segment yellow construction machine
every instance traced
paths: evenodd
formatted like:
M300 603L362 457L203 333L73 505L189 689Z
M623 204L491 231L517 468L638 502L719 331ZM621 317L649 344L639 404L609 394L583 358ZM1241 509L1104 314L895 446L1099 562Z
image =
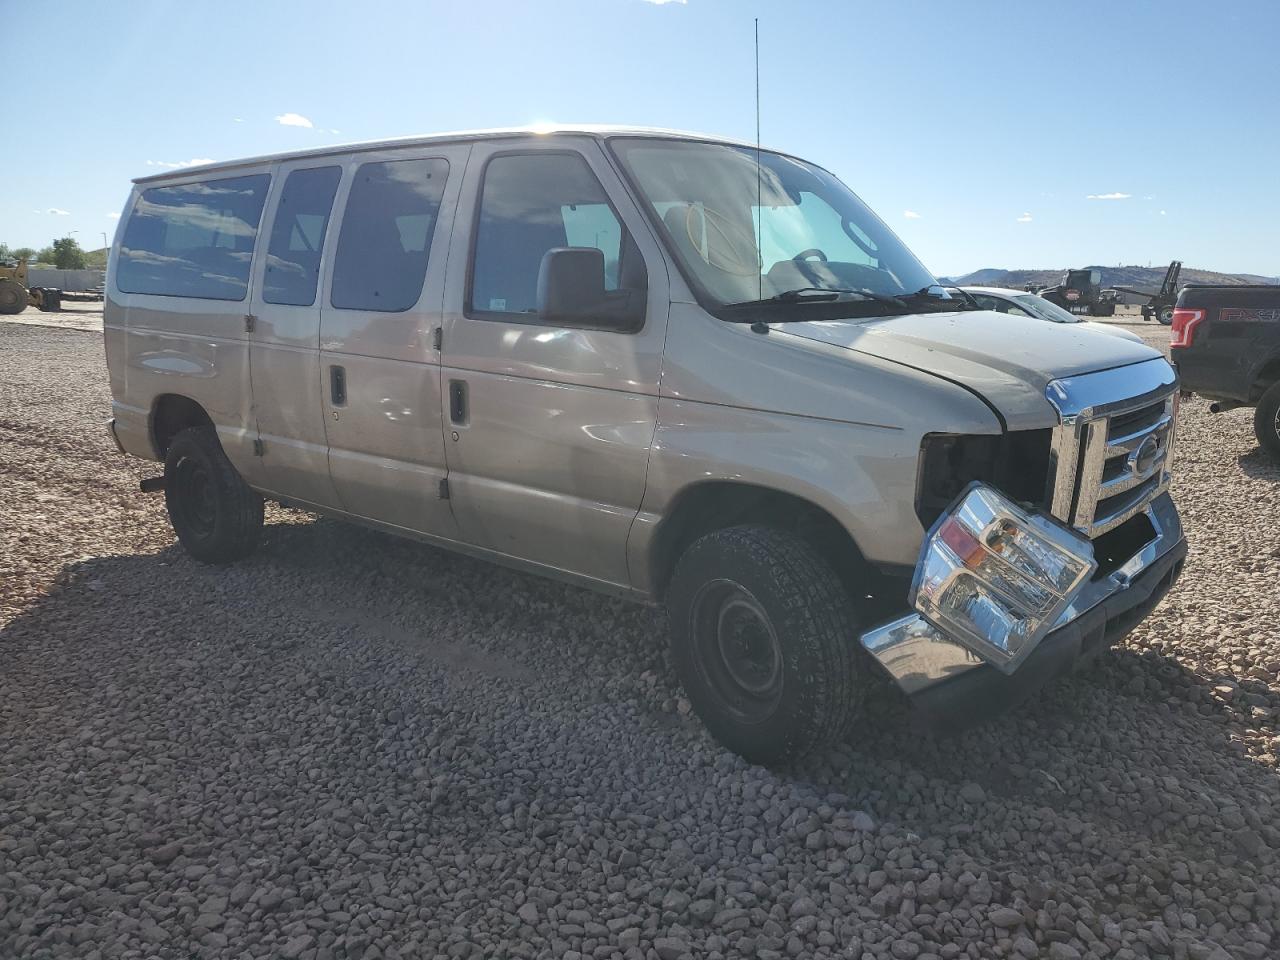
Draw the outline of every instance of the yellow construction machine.
M55 288L43 287L31 287L28 283L28 265L26 261L9 260L0 262L0 315L21 313L28 306L34 306L42 311L55 311L61 309L62 291Z

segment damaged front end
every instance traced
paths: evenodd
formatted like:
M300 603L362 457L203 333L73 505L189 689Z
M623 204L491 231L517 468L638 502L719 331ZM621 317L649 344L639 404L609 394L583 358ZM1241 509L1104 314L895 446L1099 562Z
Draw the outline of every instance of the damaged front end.
M931 722L950 727L1004 710L1083 658L1118 641L1151 611L1180 575L1187 548L1178 515L1168 491L1177 403L1176 377L1163 359L1145 363L1050 383L1046 396L1059 412L1060 425L1051 432L1044 496L1027 496L1045 475L1039 468L1017 488L1022 497L1009 496L1007 486L973 479L947 509L931 511L932 525L922 547L908 600L913 610L861 635L862 645Z

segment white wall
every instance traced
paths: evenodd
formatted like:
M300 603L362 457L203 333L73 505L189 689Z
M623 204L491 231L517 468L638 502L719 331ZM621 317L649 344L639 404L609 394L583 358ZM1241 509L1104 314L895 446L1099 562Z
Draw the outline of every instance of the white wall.
M67 291L78 292L90 291L103 286L105 274L103 270L62 270L47 268L28 268L28 285L32 287L52 287Z

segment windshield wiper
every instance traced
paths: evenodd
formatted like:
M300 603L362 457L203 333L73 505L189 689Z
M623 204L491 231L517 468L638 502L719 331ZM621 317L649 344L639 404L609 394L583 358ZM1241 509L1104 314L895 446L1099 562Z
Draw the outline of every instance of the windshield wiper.
M777 303L825 303L839 300L842 296L851 295L858 296L868 301L889 305L902 309L909 309L904 301L896 297L878 293L864 288L843 288L804 287L784 291L771 297L725 304L722 309L745 308Z
M899 295L898 299L913 306L925 304L945 312L981 309L977 302L968 293L957 287L953 288L961 296L953 296L946 299L931 291L948 289L936 284L921 288L913 293Z

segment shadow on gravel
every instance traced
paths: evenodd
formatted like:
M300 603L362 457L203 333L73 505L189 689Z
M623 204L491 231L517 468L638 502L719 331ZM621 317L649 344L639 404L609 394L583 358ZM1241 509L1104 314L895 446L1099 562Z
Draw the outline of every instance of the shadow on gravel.
M15 856L27 865L53 862L73 835L83 858L125 892L164 878L171 858L187 879L217 856L264 876L296 878L295 851L309 849L305 888L329 889L373 870L431 878L447 863L466 861L493 890L510 879L501 865L513 849L551 858L555 843L584 841L584 864L617 873L620 850L606 840L638 802L648 811L635 829L663 839L654 863L685 863L689 849L730 851L708 877L782 856L813 879L826 869L858 888L863 920L876 914L869 884L882 868L971 877L984 903L1021 888L1037 911L1068 900L1096 915L1157 920L1177 896L1213 896L1196 936L1226 937L1222 918L1251 921L1253 886L1273 876L1280 839L1276 772L1247 757L1233 735L1243 724L1273 723L1280 705L1265 684L1236 690L1226 699L1170 657L1121 649L998 720L946 739L916 731L901 699L884 686L870 696L865 719L846 742L786 771L755 770L712 745L696 722L680 717L660 617L646 609L339 523L274 512L258 555L228 568L200 567L173 545L155 554L99 558L70 565L46 595L0 631L0 813L23 818ZM851 817L869 812L859 867L812 850L800 828L817 817Z
M1263 451L1261 447L1255 447L1250 452L1239 457L1238 462L1242 470L1247 476L1257 479L1275 481L1280 481L1280 463Z
M705 736L694 722L678 720L661 618L650 610L350 525L286 514L289 521L269 523L258 555L225 569L195 565L175 545L152 555L99 558L69 567L47 595L0 632L6 727L52 714L73 725L91 711L104 657L171 655L175 673L184 672L183 646L207 660L221 645L240 656L260 651L263 670L282 657L340 661L354 649L377 651L377 667L361 667L364 684L381 685L388 669L410 696L414 670L461 670L459 682L533 691L534 709L581 714L584 696L601 709L625 708L644 735L669 740L668 750L683 751ZM1210 858L1268 857L1279 844L1275 771L1249 758L1231 731L1241 724L1273 728L1280 704L1265 683L1242 686L1225 701L1211 682L1184 669L1175 659L1121 649L1101 656L1086 672L1049 684L1036 699L991 722L945 738L922 733L902 699L883 683L870 693L862 721L846 743L795 766L785 777L851 798L850 802L914 830L966 834L986 817L1004 818L1007 804L1052 810L1101 830L1176 842ZM508 700L506 723L520 723L522 705Z
M871 711L847 744L800 765L793 773L823 788L848 794L878 815L915 830L968 835L993 822L1004 830L1010 810L1035 811L1031 819L1050 831L1059 816L1071 834L1112 834L1112 842L1171 844L1185 853L1232 866L1243 861L1270 863L1280 849L1280 785L1275 770L1250 757L1234 732L1245 726L1277 733L1280 697L1263 682L1245 681L1228 689L1184 668L1176 659L1120 648L1105 652L1078 672L1046 685L1035 698L994 720L951 735L931 735L911 729L909 709L900 700ZM964 790L967 803L955 803L957 790Z

